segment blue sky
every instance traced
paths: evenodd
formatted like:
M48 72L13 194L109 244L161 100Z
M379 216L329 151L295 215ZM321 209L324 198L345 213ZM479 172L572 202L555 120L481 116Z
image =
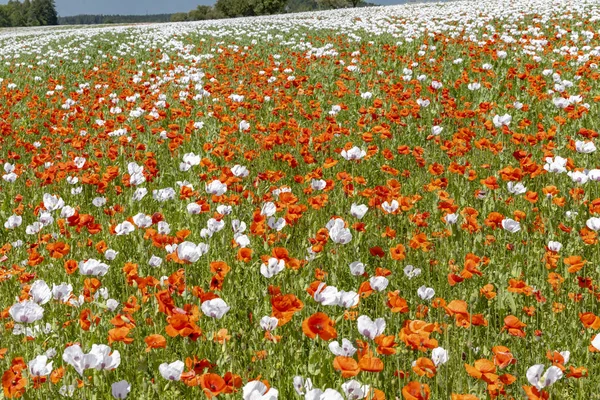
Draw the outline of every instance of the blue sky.
M189 11L200 4L211 4L215 1L207 0L55 0L58 12L60 16L67 16L81 14L152 14L169 13ZM5 4L9 0L0 0L0 4Z
M215 1L207 0L55 0L58 12L60 16L67 16L81 14L152 14L182 12L186 12L194 8L200 4L213 4ZM402 2L401 0L370 0L379 4L392 4ZM5 4L9 0L0 0L0 4Z

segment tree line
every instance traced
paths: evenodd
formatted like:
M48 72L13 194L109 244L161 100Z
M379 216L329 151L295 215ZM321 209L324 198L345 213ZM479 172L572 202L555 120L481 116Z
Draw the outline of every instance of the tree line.
M217 0L214 6L201 5L187 13L176 13L171 16L171 22L206 20L210 19L229 18L245 16L256 16L282 13L299 12L332 9L350 7L369 6L376 5L372 3L368 3L363 0Z
M79 25L102 24L111 24L116 23L116 24L139 23L151 23L168 22L171 20L172 14L158 14L136 15L101 15L83 14L81 15L63 17L59 17L58 21L60 25Z
M0 5L0 27L38 26L53 25L58 25L58 17L54 0L23 0L22 2L15 0L9 0L7 5Z
M212 19L265 15L281 13L300 12L372 5L362 0L217 0L214 6L200 5L196 8L186 13L139 15L95 15L91 14L62 17L58 17L54 0L9 0L7 5L0 5L0 27L36 26L53 25L71 25L144 23L194 21Z

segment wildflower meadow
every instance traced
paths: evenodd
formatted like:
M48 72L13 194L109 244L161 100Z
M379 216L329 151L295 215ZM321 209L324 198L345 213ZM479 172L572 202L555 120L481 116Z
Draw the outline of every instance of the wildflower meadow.
M600 179L600 70L600 3L590 0L495 0L416 4L185 23L1 30L0 37L0 368L3 398L46 399L132 399L355 400L600 399Z

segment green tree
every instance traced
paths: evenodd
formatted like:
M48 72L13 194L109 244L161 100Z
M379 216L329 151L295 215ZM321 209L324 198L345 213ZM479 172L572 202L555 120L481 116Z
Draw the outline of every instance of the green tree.
M27 26L34 26L45 25L45 22L43 18L43 7L42 0L25 0L23 4L27 11L26 16L26 22ZM27 6L26 3L30 3Z
M319 8L324 9L335 9L347 7L349 5L348 0L317 0L318 5L319 3Z
M170 17L171 22L178 22L187 21L188 19L188 14L186 13L175 13Z
M251 16L255 15L253 8L249 1L250 0L217 0L215 6L216 10L223 14L224 16L228 17Z
M285 8L286 12L303 12L317 10L319 9L319 5L316 0L288 0Z
M252 8L255 15L265 15L279 13L283 11L286 5L287 0L249 0Z
M199 5L196 9L192 10L188 13L188 20L193 21L202 20L215 19L219 17L219 13L213 7L204 5Z
M14 0L9 0L7 5L10 22L11 26L25 26L25 16L23 4L18 1Z
M55 0L41 0L41 20L43 20L45 25L58 25L58 17L56 9Z
M10 13L9 7L6 5L0 5L0 27L9 27L11 26Z

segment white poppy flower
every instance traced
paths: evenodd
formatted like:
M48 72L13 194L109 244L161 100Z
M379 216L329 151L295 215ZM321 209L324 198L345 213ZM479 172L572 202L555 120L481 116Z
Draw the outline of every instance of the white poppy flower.
M31 323L39 320L43 317L44 309L36 303L32 301L22 301L24 302L17 303L10 307L9 312L14 321L20 323Z
M247 383L242 389L242 400L278 400L278 390L272 387L268 388L263 382L256 380Z
M99 276L104 276L107 272L110 267L106 264L101 262L95 259L87 259L89 260L79 262L79 270L82 275Z
M28 369L31 376L36 377L41 377L49 375L52 371L53 362L48 362L48 357L45 355L39 355L28 363Z
M216 298L210 300L204 301L201 306L202 312L206 315L213 318L220 319L230 310L230 308L225 301L220 298Z
M40 305L46 304L52 297L52 293L49 287L44 280L37 280L30 286L29 294L34 302Z
M285 266L285 262L286 261L271 257L266 264L262 264L260 268L261 274L266 278L271 278L279 273L284 270Z
M328 346L331 352L336 356L352 357L356 353L357 349L351 344L353 343L349 341L350 340L343 338L341 347L338 341L334 341L330 342Z
M441 347L437 347L432 350L432 353L431 358L434 363L436 367L440 365L445 364L448 360L448 352L444 349Z
M434 289L429 287L423 286L421 286L417 291L418 296L423 300L430 300L434 297L435 293Z
M502 220L501 224L502 224L503 229L511 233L515 233L521 230L521 228L520 223L512 219L508 218Z
M563 377L563 373L559 367L555 366L550 366L544 373L544 364L538 364L529 368L526 373L526 376L530 384L534 385L539 391L551 385Z
M349 151L343 150L341 152L341 156L345 159L349 161L354 160L359 160L365 157L366 155L366 151L359 148L355 146L356 147L352 147Z
M278 325L278 319L275 317L266 316L262 317L260 321L260 325L262 329L269 332L275 329Z
M368 210L368 206L364 205L365 204L358 205L354 203L351 206L350 214L354 217L358 219L362 219Z
M163 378L172 381L179 381L183 372L185 364L181 360L177 360L171 363L162 363L159 367L159 372Z
M117 382L116 382L111 385L111 393L114 398L119 399L124 399L127 397L131 390L131 386L126 380L122 380Z
M378 336L382 334L386 326L386 321L382 318L378 318L374 321L369 317L364 315L360 315L357 320L358 330L363 336L372 340Z

